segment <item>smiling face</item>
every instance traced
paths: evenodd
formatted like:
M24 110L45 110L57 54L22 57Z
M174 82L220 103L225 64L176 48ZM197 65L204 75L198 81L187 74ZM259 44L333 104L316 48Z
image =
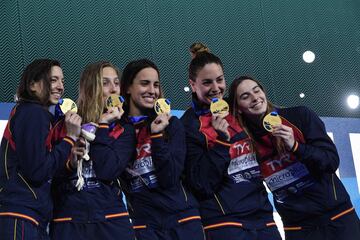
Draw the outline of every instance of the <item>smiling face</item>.
M150 67L147 67L138 72L133 80L132 84L128 88L127 92L130 96L130 115L132 116L143 115L145 110L154 108L155 101L159 98L160 92L160 87L159 76L156 70Z
M57 104L59 100L62 96L64 91L64 78L62 70L59 66L52 66L51 69L49 78L50 80L50 90L49 95L48 104ZM45 79L37 81L38 82L33 81L30 86L31 91L35 94L36 97L42 101L47 102L47 100L45 99L47 95L46 91L48 91L45 86L44 88L44 83Z
M117 73L115 69L111 67L105 67L102 69L102 73L103 93L103 97L104 103L106 100L111 94L115 94L120 95L120 81Z
M189 80L193 93L195 93L199 101L204 104L210 105L213 98L223 98L224 93L226 88L226 84L222 67L216 63L210 63L205 65L202 69L198 71L195 81Z
M49 100L50 104L57 104L59 100L62 96L64 92L64 78L62 70L59 66L54 66L51 68L50 81L50 93Z
M261 88L254 80L246 79L241 82L238 86L236 92L236 99L238 111L243 114L251 118L260 118L266 113L268 104L266 96L264 92Z

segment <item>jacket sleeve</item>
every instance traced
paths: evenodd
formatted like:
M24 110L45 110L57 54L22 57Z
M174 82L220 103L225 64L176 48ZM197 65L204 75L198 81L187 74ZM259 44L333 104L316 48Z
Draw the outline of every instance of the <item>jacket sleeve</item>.
M175 117L171 117L169 124L166 128L164 134L156 134L151 136L152 144L151 143L152 159L153 163L155 167L159 185L163 188L171 188L171 187L179 184L180 180L184 167L185 155L186 151L185 136L184 128L182 124L179 119Z
M194 128L194 123L186 125L184 124L186 131L186 139L187 151L185 167L185 176L186 182L194 193L198 196L203 197L209 197L218 189L222 182L227 170L230 161L229 146L223 142L218 142L210 149L207 148L205 136L197 129Z
M74 144L73 140L67 137L64 138L55 145L53 147L50 152L47 148L46 142L51 126L49 113L40 107L24 107L19 112L14 124L13 133L16 146L16 151L19 161L19 169L24 178L28 180L31 184L40 185L45 182L50 180L58 170L64 168L66 161L70 155L71 149Z
M116 138L109 135L110 134L109 127L103 124L101 125L103 126L96 131L96 136L95 141L91 143L90 150L90 157L93 161L94 167L96 174L97 178L108 181L111 181L119 177L126 167L128 163L132 157L135 150L135 132L133 128L130 124L125 124L122 126L124 130L122 134Z
M334 173L339 166L339 157L334 143L327 134L324 123L322 121L314 112L309 109L304 107L301 115L303 120L302 121L302 129L306 143L304 144L299 144L298 148L295 152L300 158L302 162L311 168L323 172L330 173Z

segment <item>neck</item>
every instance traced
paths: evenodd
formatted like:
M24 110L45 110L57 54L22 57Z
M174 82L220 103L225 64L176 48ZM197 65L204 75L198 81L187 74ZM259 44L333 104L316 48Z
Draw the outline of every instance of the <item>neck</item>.
M139 116L144 115L139 109L130 107L129 116Z
M129 108L129 116L142 116L147 115L146 112L146 110L138 108L131 100Z
M260 114L262 115L248 115L244 116L248 119L248 121L252 123L252 125L257 126L262 126L262 120L264 116L264 114Z

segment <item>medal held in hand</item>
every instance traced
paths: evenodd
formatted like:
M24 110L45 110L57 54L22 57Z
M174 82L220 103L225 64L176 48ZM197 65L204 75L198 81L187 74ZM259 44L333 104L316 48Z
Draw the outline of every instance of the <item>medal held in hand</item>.
M76 113L77 113L78 110L77 106L75 102L68 98L63 98L65 99L60 99L57 105L58 105L62 113L64 114L69 111Z
M116 94L112 94L107 98L106 103L106 108L115 107L119 107L122 111L122 107L125 100L124 99L122 96Z
M210 110L212 114L212 115L222 117L222 118L226 117L229 113L229 107L228 103L224 100L223 99L213 98L211 103L210 106Z
M168 114L169 114L171 110L170 101L170 100L163 98L158 99L155 103L154 108L155 111L158 115L163 113Z
M264 117L263 121L263 125L266 131L272 132L273 131L273 127L274 125L278 125L282 123L281 119L277 112L271 112Z

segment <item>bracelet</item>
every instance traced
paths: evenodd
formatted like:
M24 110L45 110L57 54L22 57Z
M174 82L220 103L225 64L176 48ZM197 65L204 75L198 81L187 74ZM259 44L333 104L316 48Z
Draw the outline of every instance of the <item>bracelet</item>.
M298 148L299 145L297 141L295 140L293 147L290 149L291 152L295 152Z
M151 139L156 138L162 137L164 135L161 133L154 133L156 134L152 134L150 137Z

